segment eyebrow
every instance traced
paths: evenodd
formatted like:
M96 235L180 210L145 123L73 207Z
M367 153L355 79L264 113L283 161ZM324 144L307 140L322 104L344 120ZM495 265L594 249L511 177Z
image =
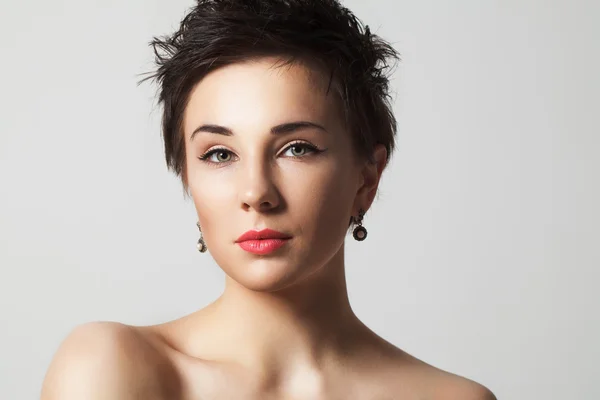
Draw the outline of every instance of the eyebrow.
M304 129L315 128L327 132L327 131L322 125L307 121L295 121L281 124L273 127L270 129L271 134L284 134L293 132ZM223 126L212 124L206 124L200 126L193 131L190 137L190 141L192 141L197 133L204 132L228 136L233 136L234 134L232 130Z

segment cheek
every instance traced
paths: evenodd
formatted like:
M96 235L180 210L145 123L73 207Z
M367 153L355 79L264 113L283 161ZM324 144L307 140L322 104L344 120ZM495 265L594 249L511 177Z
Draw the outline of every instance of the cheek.
M229 184L230 178L228 178L218 171L205 171L204 173L191 171L188 185L194 204L199 219L204 233L209 237L213 233L219 233L212 228L218 226L219 222L231 214L234 206L232 200L237 198L235 191L235 185Z
M354 181L351 168L338 160L332 162L324 168L317 169L306 174L298 174L293 182L297 183L291 187L292 192L287 196L290 204L290 210L293 214L297 215L305 233L312 237L333 238L344 237L355 196Z

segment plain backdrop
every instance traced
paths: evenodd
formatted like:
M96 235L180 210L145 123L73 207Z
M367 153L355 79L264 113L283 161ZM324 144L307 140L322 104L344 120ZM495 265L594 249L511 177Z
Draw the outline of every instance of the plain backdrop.
M600 2L547 0L373 1L348 0L344 3L377 33L393 43L403 56L393 78L394 106L399 123L398 150L384 176L378 200L364 220L370 236L362 243L347 239L347 273L351 302L358 315L381 336L426 362L485 384L501 399L599 399L600 298L596 289L600 281L600 160L600 78ZM136 85L141 73L152 70L150 38L174 31L192 1L1 0L0 7L0 329L0 399L38 399L44 374L58 345L76 324L103 319L133 324L152 324L174 319L203 307L222 293L224 275L208 255L196 252L198 234L192 202L184 199L179 181L165 169L160 131L160 113L152 84Z

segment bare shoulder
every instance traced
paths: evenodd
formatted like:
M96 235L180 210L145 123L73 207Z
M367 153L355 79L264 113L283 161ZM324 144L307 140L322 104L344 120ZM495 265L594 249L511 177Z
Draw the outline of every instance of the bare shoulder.
M447 372L444 372L444 376L440 377L436 395L434 398L442 400L452 400L456 399L467 400L498 400L492 391L483 385L470 379Z
M395 346L390 346L393 355L391 367L386 375L389 378L394 391L408 389L409 394L418 397L439 400L497 400L491 390L479 383L465 377L443 370L424 361Z
M135 327L113 322L94 322L81 325L73 329L59 347L48 369L42 387L41 400L106 399L124 400L141 398L155 400L172 398L176 387L176 376L171 366L142 334Z
M445 400L498 400L492 391L485 386L468 378L443 370L421 361L420 362L422 369L423 382L425 382L430 389L430 397L434 399Z

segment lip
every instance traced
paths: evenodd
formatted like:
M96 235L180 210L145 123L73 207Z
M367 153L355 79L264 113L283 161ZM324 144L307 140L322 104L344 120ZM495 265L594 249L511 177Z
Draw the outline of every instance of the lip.
M260 231L251 230L246 232L239 237L236 241L236 243L247 241L255 240L276 239L288 239L292 237L281 232L270 229L264 229Z
M291 236L285 234L271 229L266 229L259 231L249 231L240 236L235 242L244 250L251 253L259 255L265 255L273 252L285 245Z

